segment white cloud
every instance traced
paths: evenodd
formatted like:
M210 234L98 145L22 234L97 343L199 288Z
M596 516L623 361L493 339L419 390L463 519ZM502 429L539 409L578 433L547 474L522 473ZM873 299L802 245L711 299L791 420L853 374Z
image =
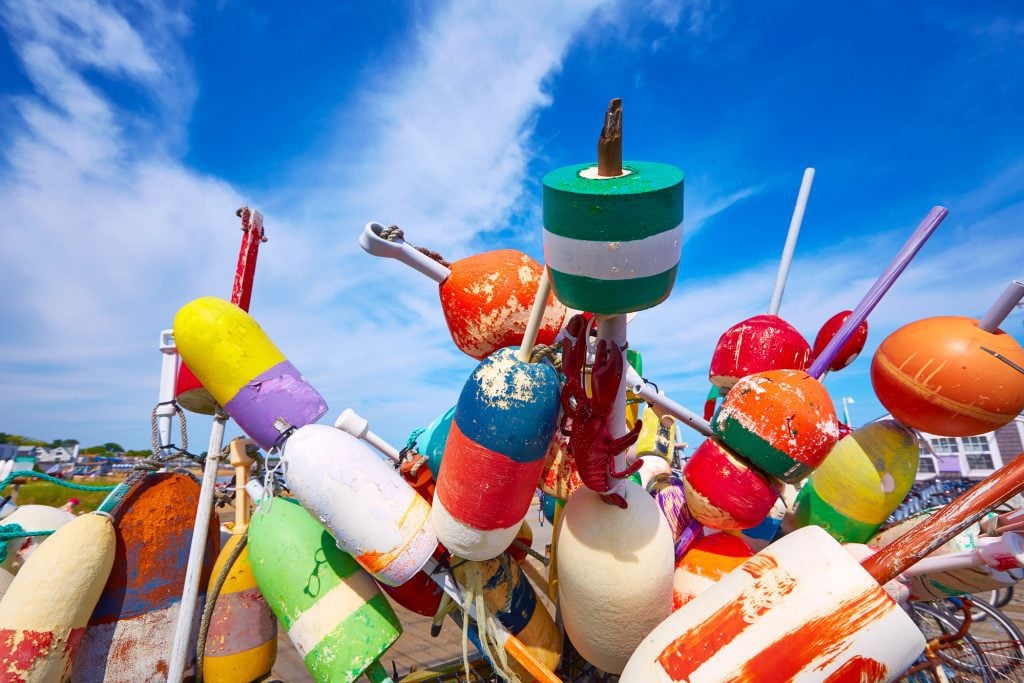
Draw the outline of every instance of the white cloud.
M226 293L237 236L230 213L242 200L227 183L191 172L170 154L194 88L175 41L189 27L180 15L144 6L146 16L129 21L104 4L79 0L70 5L13 4L5 27L36 93L17 98L22 119L8 152L9 169L0 180L0 198L7 210L3 233L9 249L22 257L8 275L18 293L0 311L20 325L6 331L0 345L5 428L47 435L56 427L88 414L95 432L138 424L117 438L130 443L145 435L157 381L156 337L182 302L199 294ZM325 179L319 187L285 189L281 196L300 197L299 203L267 217L269 240L262 253L252 309L270 335L328 399L334 413L350 404L368 415L381 433L394 440L443 411L453 400L474 362L454 351L439 313L435 286L395 264L375 262L354 244L362 222L375 217L407 225L412 239L440 249L453 258L478 250L476 235L503 225L521 200L535 112L551 102L546 89L574 35L598 3L584 0L562 3L451 4L437 10L419 26L395 63L375 73L359 99L359 115L339 118L339 139L348 137L310 167L310 176ZM88 79L90 69L135 83L169 121L169 134L140 138L140 123Z
M1007 231L1004 226L1024 223L1024 198L1018 194L1016 201L998 211L979 204L959 214L967 219L957 219L957 207L974 196L993 196L1008 183L1008 174L1020 174L1011 168L950 205L950 215L869 317L869 340L862 355L848 368L825 379L836 405L842 395L851 395L857 400L856 424L885 412L871 391L867 376L872 356L879 343L896 328L914 320L939 315L981 316L1010 280L1021 276L1020 254L1024 253L1024 233ZM720 334L738 321L765 311L773 285L777 262L767 261L733 273L680 283L668 301L655 309L640 314L630 326L630 343L643 354L647 376L681 403L699 412L709 388L707 373L711 356ZM867 237L857 237L814 252L797 249L780 314L812 343L822 323L843 309L853 309L916 226L914 219L902 227ZM1017 310L1002 327L1020 340L1024 314ZM697 434L688 433L691 445L699 443Z
M144 443L158 376L157 335L169 324L183 284L225 292L230 265L222 258L238 233L229 229L240 197L224 182L192 173L160 150L174 146L175 128L159 126L162 117L174 118L190 91L190 80L174 57L168 34L185 28L179 16L152 5L145 28L135 27L106 4L77 0L57 3L11 2L4 7L4 25L35 94L10 95L20 119L7 125L6 167L0 181L0 205L5 206L1 237L12 258L4 274L7 292L0 309L6 322L0 345L0 377L5 428L48 437L61 425L89 420L80 437L118 428L118 440ZM142 124L117 106L90 78L96 73L136 84L158 114ZM140 130L167 130L161 139L139 138ZM164 87L173 80L173 93Z

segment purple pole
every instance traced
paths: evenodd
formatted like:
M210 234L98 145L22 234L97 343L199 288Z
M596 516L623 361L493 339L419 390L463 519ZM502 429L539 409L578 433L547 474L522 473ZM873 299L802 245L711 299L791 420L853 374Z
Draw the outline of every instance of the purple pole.
M875 282L837 333L814 361L808 371L808 375L819 379L859 325L863 322L905 269L934 231L948 214L948 209L937 205L931 210L897 254L893 261Z
M999 298L984 315L978 324L979 329L989 332L994 332L1024 297L1024 283L1013 280L1003 292Z

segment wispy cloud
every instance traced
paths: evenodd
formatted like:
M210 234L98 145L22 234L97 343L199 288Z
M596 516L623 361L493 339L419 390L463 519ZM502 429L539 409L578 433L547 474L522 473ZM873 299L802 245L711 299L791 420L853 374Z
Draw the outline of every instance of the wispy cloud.
M0 306L6 324L0 339L0 379L3 385L3 412L9 426L49 430L46 422L85 419L124 428L128 415L145 415L144 405L155 396L156 341L159 330L168 326L170 306L182 280L212 285L214 272L228 269L217 256L233 236L223 230L223 215L240 202L236 193L224 182L192 173L167 155L184 120L179 115L193 91L187 69L174 55L187 22L174 12L147 5L138 26L106 4L78 0L58 3L11 2L4 5L4 26L34 92L8 95L19 118L7 122L6 167L0 179L0 205L4 205L3 240L8 253L17 255L5 269L7 295ZM97 77L130 83L137 90L141 108L155 113L143 119L118 107L97 83ZM194 244L211 244L209 250L195 250ZM138 427L145 434L145 416Z
M898 327L918 319L939 315L980 316L1012 278L1021 276L1020 254L1024 253L1024 231L1007 232L1005 225L1020 225L1024 219L1024 196L1001 208L979 205L957 217L957 202L951 202L951 215L869 317L869 338L863 354L848 368L827 378L826 384L837 403L841 395L852 395L857 401L859 422L884 412L866 381L871 358L879 343ZM765 311L774 280L777 263L769 261L735 272L682 283L664 305L639 315L630 326L631 344L643 353L647 373L662 389L693 409L699 409L708 390L708 365L719 335L734 323ZM875 235L847 240L816 251L797 250L780 315L800 330L811 344L822 323L838 311L853 308L914 229L916 220ZM997 196L1007 181L1006 172L990 179L967 196ZM1018 310L1002 326L1019 338L1024 315ZM699 437L690 433L692 444Z

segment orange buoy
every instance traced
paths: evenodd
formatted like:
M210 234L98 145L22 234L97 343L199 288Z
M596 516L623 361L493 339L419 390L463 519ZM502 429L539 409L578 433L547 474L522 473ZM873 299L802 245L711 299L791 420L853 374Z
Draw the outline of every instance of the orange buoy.
M1024 376L992 352L1019 366L1024 366L1024 350L1014 338L999 329L989 332L979 327L977 320L965 317L943 316L918 320L896 330L881 343L872 361L871 381L879 400L894 417L907 426L940 436L971 436L993 431L1008 423L1024 410Z
M838 441L838 422L834 407L828 393L819 381L805 372L797 370L778 370L754 374L741 379L729 392L712 425L717 436L729 447L766 473L794 484L805 477L822 462Z
M439 287L442 309L453 341L460 350L478 360L482 360L501 348L520 345L544 267L529 256L516 250L506 249L477 254L451 263L451 274ZM537 337L537 344L552 344L566 317L566 307L550 293L547 306Z

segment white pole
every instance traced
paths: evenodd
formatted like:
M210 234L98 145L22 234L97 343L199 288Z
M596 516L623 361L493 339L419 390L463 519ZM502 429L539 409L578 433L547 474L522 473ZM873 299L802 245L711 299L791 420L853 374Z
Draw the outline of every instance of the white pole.
M652 385L646 383L632 367L628 366L626 370L626 376L629 388L634 394L683 422L704 436L709 437L715 435L709 423L699 416L663 394L659 394Z
M169 666L168 680L172 683L182 683L192 640L192 631L209 525L213 508L213 498L227 418L222 409L218 406L215 413L207 453L185 579Z
M796 203L789 228L769 307L767 313L773 315L777 315L779 310L794 252L804 216L805 211L815 172L815 168L807 168L804 172Z
M368 253L375 256L395 259L420 272L436 282L441 283L445 281L451 273L449 269L402 240L387 240L380 236L386 228L382 224L375 222L370 222L365 227L358 241L361 247Z
M616 395L609 421L610 430L612 438L618 438L624 435L629 431L626 423L626 391L627 373L624 369L630 367L625 356L625 349L627 342L627 317L623 314L598 316L597 325L597 334L598 342L605 339L610 345L614 344L615 348L622 349L624 371ZM612 486L608 493L622 495L625 487L624 480L612 478ZM625 450L614 456L615 470L621 472L626 468Z
M550 282L546 268L543 269L539 283L521 345L517 353L518 359L524 363L529 363L543 316L546 310L550 289Z
M161 369L161 375L158 400L159 404L156 411L161 452L165 457L170 455L166 448L170 443L170 435L171 419L175 413L173 404L175 382L177 374L177 352L172 330L165 330L161 332L159 348L163 355Z
M368 429L368 421L351 409L345 409L334 422L334 427L368 443L397 464L400 459L400 452L384 439Z

